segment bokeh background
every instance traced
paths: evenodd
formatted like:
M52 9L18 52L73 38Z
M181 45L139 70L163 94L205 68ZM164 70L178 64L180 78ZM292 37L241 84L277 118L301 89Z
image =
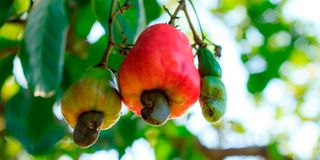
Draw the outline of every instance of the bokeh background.
M129 111L123 105L122 116L118 123L109 130L101 131L99 139L95 145L86 149L78 148L72 141L72 130L64 120L60 110L60 99L67 87L78 79L87 68L98 63L104 52L107 42L107 13L110 6L110 0L58 0L53 3L48 0L0 0L0 83L1 91L0 114L0 159L57 159L61 160L78 159L84 160L91 159L151 159L219 159L234 160L243 159L247 160L270 159L320 159L320 18L320 1L316 0L201 0L193 1L206 37L222 47L222 57L218 60L223 70L223 79L228 92L227 113L220 122L213 124L207 123L202 116L199 104L195 103L184 116L170 121L162 127L153 127L148 125ZM178 4L176 0L130 0L129 2L133 7L117 17L129 43L133 44L135 39L144 28L155 23L167 23L170 18L161 5L165 5L172 13ZM115 48L109 59L108 66L116 72L124 56ZM192 43L192 34L183 13L178 13L179 18L176 23L179 29L188 35ZM200 35L196 17L188 1L187 8L197 30ZM44 46L42 51L31 52L25 46L40 46ZM46 78L37 81L31 78L34 73ZM36 15L44 16L47 23L39 23ZM115 40L120 43L121 35L115 33ZM62 39L51 38L60 35ZM43 88L37 87L41 83ZM125 2L120 0L121 5Z

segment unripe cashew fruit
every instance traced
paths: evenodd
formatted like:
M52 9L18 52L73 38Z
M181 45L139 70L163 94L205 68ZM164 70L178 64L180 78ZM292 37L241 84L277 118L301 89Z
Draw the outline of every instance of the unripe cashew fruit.
M100 130L104 130L109 128L113 126L118 120L120 116L121 106L121 100L118 93L116 80L114 74L109 69L102 67L95 67L87 70L81 78L81 79L76 82L69 87L65 93L62 99L62 112L67 122L74 130L73 137L74 141L78 146L83 147L88 147L96 142Z
M220 79L222 76L222 72L221 68L219 64L214 57L212 52L208 49L204 47L199 47L197 53L199 64L198 68L201 78L201 84L200 91L201 89L199 100L203 115L205 119L209 122L216 122L221 119L221 117L225 114L226 110L226 102L227 96L225 87L223 83Z
M118 76L121 96L127 107L137 115L141 117L147 122L153 125L162 125L170 118L174 118L183 115L190 106L195 103L199 96L200 92L200 77L198 72L194 65L194 59L191 46L186 36L174 27L167 24L156 24L145 29L138 38L134 46L130 51L122 63L119 70Z
M219 64L215 58L214 58L213 54L209 49L205 48L200 48L197 50L198 62L199 60L199 65L198 69L201 77L208 76L214 76L218 78L221 78L222 76L222 70Z
M205 119L209 122L215 122L219 120L224 114L226 110L226 102L227 96L225 87L222 81L219 79L213 76L205 76L205 77L201 79L201 92L199 100L201 108L202 108L202 113Z

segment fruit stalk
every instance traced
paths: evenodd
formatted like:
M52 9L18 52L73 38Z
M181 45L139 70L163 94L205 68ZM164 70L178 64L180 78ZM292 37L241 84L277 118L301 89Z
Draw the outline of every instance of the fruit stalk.
M194 5L193 4L192 0L189 0L189 2L196 16L197 21L200 29L201 37L202 35L202 40L206 39L205 38L205 36L201 25L200 20Z
M187 7L183 8L183 10L185 14L187 20L190 28L194 37L194 40L196 44L203 48L206 47L206 44L201 40L199 36L196 32L191 21L190 17L186 8Z
M106 50L100 62L97 66L107 66L108 58L111 52L112 48L114 44L113 39L114 39L113 36L113 24L112 26L113 20L113 11L116 5L116 1L118 0L112 0L111 2L110 13L109 11L108 27L108 32L109 34L108 38L108 42Z
M177 15L181 9L182 11L184 7L185 9L185 0L180 0L179 3L178 7L177 7L172 15L171 16L170 14L171 18L169 22L170 25L175 26L175 20L178 18Z

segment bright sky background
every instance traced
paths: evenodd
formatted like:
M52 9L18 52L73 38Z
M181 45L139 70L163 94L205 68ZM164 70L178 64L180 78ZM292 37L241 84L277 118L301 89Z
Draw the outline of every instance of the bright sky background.
M297 118L292 116L280 121L275 122L273 118L274 114L274 109L267 106L268 104L262 107L256 108L252 102L252 97L246 92L246 85L248 73L240 60L240 56L241 48L234 38L234 31L218 18L214 17L208 12L208 8L216 7L218 1L208 0L194 1L202 24L209 39L223 47L222 53L222 57L219 61L223 70L223 77L222 79L225 84L228 93L227 112L224 119L235 120L243 123L247 131L245 135L230 134L226 140L227 143L222 146L227 147L240 147L248 145L266 145L269 141L269 134L272 129L274 133L286 131L292 131L292 135L288 143L292 150L300 156L306 158L310 155L311 149L315 144L320 134L320 130L318 124L312 123L305 123L302 127L300 122ZM298 19L317 26L317 32L320 38L320 12L319 8L320 4L320 0L291 0L284 8L284 14L287 19L291 20ZM197 135L204 144L209 147L217 147L216 131L206 122L202 116L199 104L198 103L189 110L192 115L190 121L185 121L186 117L182 117L176 120L179 124L186 125L190 131ZM150 160L155 159L153 150L150 146L147 141L141 138L135 141L133 145L126 150L126 154L121 158L124 160L137 160L146 159ZM286 106L291 106L290 97L286 97L286 90L283 86L280 81L274 80L267 87L265 93L270 101L281 101ZM112 159L120 159L116 150L100 151L93 154L85 154L80 157L80 160ZM245 8L238 8L235 12L225 18L229 20L234 24L231 25L237 25L245 15ZM97 41L104 31L100 24L96 23L87 39L91 42ZM19 83L26 87L25 79L22 74L21 69L21 64L17 58L14 64L14 72ZM178 22L183 31L189 31L186 21L180 20ZM250 41L259 43L259 35L254 34L254 30ZM165 15L153 23L167 22L169 18ZM62 118L59 107L55 107L54 111L58 118ZM250 159L258 159L255 157L243 158L237 157L232 157L227 160ZM63 156L59 160L68 160L72 158L67 156ZM190 11L192 21L196 22L194 15ZM166 4L166 0L157 0L162 4ZM237 19L234 18L233 14L237 15ZM281 0L273 0L274 3ZM174 11L174 8L169 9Z

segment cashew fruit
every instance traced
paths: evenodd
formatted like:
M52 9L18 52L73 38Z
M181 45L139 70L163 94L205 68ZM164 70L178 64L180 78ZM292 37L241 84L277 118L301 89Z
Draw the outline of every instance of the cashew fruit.
M80 79L69 87L62 98L62 113L64 117L67 122L74 130L73 137L74 141L78 146L83 147L88 147L96 142L100 130L104 130L109 128L113 126L118 120L120 116L121 104L121 100L118 93L117 85L115 77L113 73L109 69L102 67L94 67L89 69L88 69Z
M215 58L214 58L213 54L209 49L205 48L200 48L197 50L197 54L199 63L198 69L201 77L209 76L214 76L220 78L222 77L222 70L219 64Z
M197 49L198 62L199 60L198 70L201 77L201 82L200 91L201 89L199 100L203 115L205 119L209 122L216 122L221 119L221 117L225 114L226 110L226 103L227 95L225 87L223 83L220 79L222 76L222 70L219 64L214 57L211 51L205 47L201 47Z
M194 65L194 59L191 46L185 34L181 32L174 27L168 24L155 24L144 30L138 38L134 46L130 51L122 63L119 70L118 76L121 96L123 101L129 109L137 115L142 117L145 121L153 125L163 125L168 119L178 117L184 114L191 105L195 103L199 96L200 92L200 77L198 72Z
M201 79L201 91L199 100L201 108L202 108L202 113L205 119L209 122L215 122L217 121L225 114L226 110L226 102L227 96L225 87L222 81L219 79L213 76L205 76L205 77Z

